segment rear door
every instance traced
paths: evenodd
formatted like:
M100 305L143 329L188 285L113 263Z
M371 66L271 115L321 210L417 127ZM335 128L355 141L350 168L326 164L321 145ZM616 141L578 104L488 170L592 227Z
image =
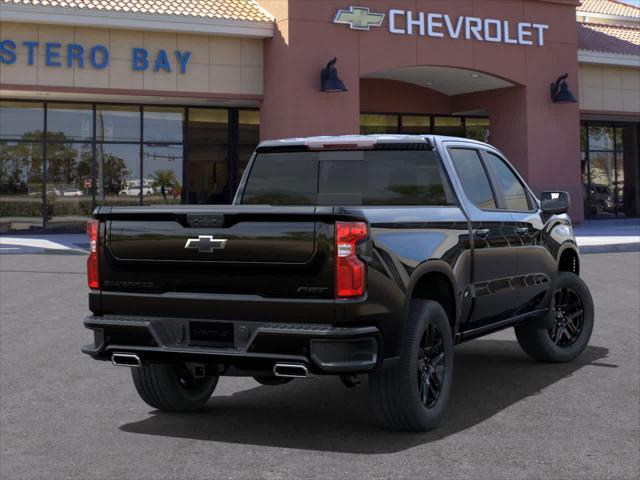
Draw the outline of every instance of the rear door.
M514 239L513 243L517 248L518 275L512 283L518 289L519 297L519 305L518 314L525 313L546 306L545 294L551 287L551 281L557 270L556 261L544 243L544 223L536 201L531 193L517 173L504 158L494 151L488 150L482 150L482 154L495 187L500 203L500 208L510 213L515 223L515 231L517 235Z
M479 147L468 143L452 143L446 142L447 151L457 175L454 183L459 192L459 196L465 207L472 225L473 259L472 283L473 285L474 305L469 322L469 328L476 328L511 317L519 302L518 292L513 288L512 281L518 274L516 247L520 244L514 219L511 213L500 209L500 199L491 181L491 177L483 159Z

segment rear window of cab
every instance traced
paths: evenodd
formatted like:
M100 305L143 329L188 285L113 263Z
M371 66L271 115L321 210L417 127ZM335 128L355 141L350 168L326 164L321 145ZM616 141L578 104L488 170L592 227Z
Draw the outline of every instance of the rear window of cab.
M455 200L438 156L434 151L416 150L371 151L278 152L257 154L248 175L241 202L243 204L294 205L395 205L420 206L444 206L455 205Z

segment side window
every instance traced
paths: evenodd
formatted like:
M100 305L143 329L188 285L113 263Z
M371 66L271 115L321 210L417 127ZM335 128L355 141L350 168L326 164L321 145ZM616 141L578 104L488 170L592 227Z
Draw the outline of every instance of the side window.
M485 209L496 209L497 207L493 192L488 178L480 157L477 151L472 149L454 148L450 148L449 152L456 171L461 182L466 195L478 208Z
M522 211L528 211L531 209L526 191L522 184L515 175L509 166L499 157L486 151L487 166L491 171L498 186L498 195L501 195L504 201L504 205L507 210Z

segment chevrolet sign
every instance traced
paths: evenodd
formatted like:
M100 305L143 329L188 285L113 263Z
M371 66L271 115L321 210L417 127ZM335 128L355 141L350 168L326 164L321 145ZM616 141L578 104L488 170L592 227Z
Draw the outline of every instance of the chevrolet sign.
M334 18L334 23L343 24L348 24L352 30L364 30L369 31L371 27L380 27L384 20L386 14L374 13L370 13L369 8L363 7L356 7L352 6L347 10L339 10Z
M550 29L549 25L529 22L521 22L515 23L508 20L462 16L453 17L447 14L428 12L416 12L408 10L390 9L388 13L388 29L390 33L400 35L416 35L437 38L445 38L471 40L485 42L529 46L545 46L545 32ZM334 18L333 23L349 25L351 29L369 31L371 27L381 27L387 14L383 13L372 13L369 8L352 6L347 10L339 10Z

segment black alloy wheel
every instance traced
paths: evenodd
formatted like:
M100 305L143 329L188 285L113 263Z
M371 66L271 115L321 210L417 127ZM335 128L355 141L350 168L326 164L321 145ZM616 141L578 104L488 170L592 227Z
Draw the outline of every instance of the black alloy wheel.
M433 324L429 324L422 337L420 344L418 355L417 375L418 379L417 383L421 401L426 408L432 408L437 402L440 396L444 382L445 369L444 354L444 344L442 334L437 325Z
M581 334L584 323L584 307L579 295L572 288L561 288L554 293L555 325L548 332L554 344L560 347L568 347L574 344Z

